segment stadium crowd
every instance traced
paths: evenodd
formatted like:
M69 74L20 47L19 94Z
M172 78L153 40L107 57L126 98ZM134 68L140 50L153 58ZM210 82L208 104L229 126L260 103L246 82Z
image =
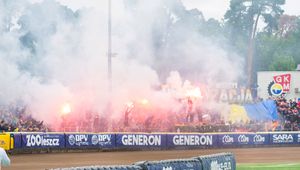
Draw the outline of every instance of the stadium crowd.
M46 132L50 130L45 126L43 121L39 121L33 118L32 117L29 110L28 111L27 107L23 107L12 105L8 105L10 106L0 106L0 131L3 132L13 132L11 131L18 132Z
M292 99L288 100L286 98L282 97L278 97L274 99L276 102L277 107L277 111L281 119L281 123L282 122L277 129L277 130L292 131L299 131L300 129L300 100L297 101Z
M300 131L300 101L292 100L288 100L283 97L272 98L276 103L279 120L269 121L256 121L252 120L244 122L243 121L237 122L226 122L217 114L209 113L209 111L196 113L192 116L192 121L187 122L187 117L181 114L181 119L186 123L178 123L178 119L174 116L162 118L167 121L160 121L161 118L157 118L150 116L140 123L128 122L133 120L127 120L123 124L124 120L120 120L115 122L99 116L98 114L88 114L83 118L72 118L74 119L69 118L64 120L59 130L61 131L94 132L104 132L110 130L114 131L151 132L155 131L157 132L161 131L178 132L199 132L203 133L208 132L246 132L269 131ZM0 106L0 128L1 132L7 132L11 131L18 132L47 132L52 129L45 125L43 121L38 121L31 116L30 111L27 107L19 107L11 105L9 106ZM209 120L202 115L210 115Z

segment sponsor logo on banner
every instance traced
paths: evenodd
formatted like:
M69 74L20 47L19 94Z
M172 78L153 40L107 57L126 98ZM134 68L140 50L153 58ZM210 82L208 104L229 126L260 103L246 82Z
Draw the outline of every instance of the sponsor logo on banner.
M238 138L238 142L241 143L245 144L249 143L249 137L248 137L245 135L239 135Z
M296 135L298 136L297 141L298 142L300 142L300 134Z
M163 169L161 170L173 170L172 167L163 167Z
M223 136L222 141L223 144L232 144L234 142L234 138L228 135L224 135L226 136Z
M74 145L76 142L75 136L74 135L70 135L68 138L68 141L70 145Z
M212 161L210 165L210 169L213 170L231 170L231 162L218 163L217 161Z
M26 141L27 141L26 145L27 147L38 146L59 146L60 142L59 138L58 137L56 138L52 136L35 135L26 135Z
M208 145L213 145L213 139L212 135L175 135L173 138L173 144L177 146L191 146Z
M89 144L88 139L88 135L80 134L82 135L69 135L68 140L69 144L73 146L73 145L82 146L88 146Z
M265 138L265 137L261 135L257 135L257 133L253 138L254 145L255 144L260 144L264 143L266 139Z
M0 146L6 145L6 144L5 140L0 140Z
M6 150L8 150L12 148L14 147L12 146L11 145L11 141L10 143L11 139L11 134L9 133L2 133L0 136L0 147Z
M161 135L145 135L140 134L136 135L123 135L121 140L123 145L140 146L161 146Z
M106 145L111 145L112 143L111 138L112 140L112 135L93 135L91 141L92 139L92 144L95 145L99 145L103 146Z
M282 75L278 75L273 77L273 81L269 83L268 90L269 95L274 96L278 96L284 93L288 93L290 90L291 74L284 74Z
M293 143L293 136L290 134L273 134L273 143Z

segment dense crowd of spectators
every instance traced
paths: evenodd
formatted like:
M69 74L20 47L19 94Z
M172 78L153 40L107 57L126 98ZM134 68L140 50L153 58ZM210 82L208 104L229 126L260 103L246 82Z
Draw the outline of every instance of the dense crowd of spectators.
M237 122L225 122L218 114L207 111L195 113L192 119L194 121L181 124L176 123L176 116L165 117L163 122L153 116L149 116L145 121L138 124L130 124L133 126L123 126L122 120L114 122L115 121L108 121L105 117L101 117L97 114L88 114L78 120L67 118L64 119L59 130L62 131L97 132L104 132L108 130L119 131L146 132L161 131L199 132L203 133L210 132L247 132L270 131L300 131L300 100L296 101L291 99L289 100L283 97L279 97L275 98L271 98L276 102L279 119L271 121L254 121L252 120L244 122L243 121ZM26 107L8 106L0 106L0 128L1 132L5 131L26 132L46 132L51 131L44 123L43 121L39 121L31 117L30 111ZM210 115L208 120L205 115ZM181 119L185 119L184 115Z
M277 107L277 111L281 119L281 123L278 128L278 130L291 131L299 131L300 129L300 100L296 101L296 99L292 100L293 99L287 100L287 99L283 97L279 97L274 99L276 102Z
M11 131L18 132L45 132L49 130L46 126L45 126L43 121L38 121L35 119L31 117L31 115L26 107L20 107L12 105L8 106L0 106L0 131L3 132L13 132Z

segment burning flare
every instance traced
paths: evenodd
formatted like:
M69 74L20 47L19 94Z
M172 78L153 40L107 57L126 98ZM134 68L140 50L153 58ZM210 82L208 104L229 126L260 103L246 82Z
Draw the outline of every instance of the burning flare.
M65 103L62 108L61 113L62 115L66 115L70 113L72 111L71 108L70 104L69 103Z
M199 87L195 87L195 88L190 89L186 91L186 97L197 98L202 98L202 96L201 91Z
M150 102L146 99L143 99L139 102L143 105L146 105Z

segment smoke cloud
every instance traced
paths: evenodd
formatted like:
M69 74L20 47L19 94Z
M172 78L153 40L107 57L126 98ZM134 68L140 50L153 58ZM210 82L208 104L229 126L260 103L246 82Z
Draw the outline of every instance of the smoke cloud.
M4 105L18 103L29 107L34 117L53 125L60 120L61 107L67 102L71 104L72 111L79 116L88 111L92 111L117 119L123 116L124 109L127 102L146 98L153 106L166 110L176 110L174 96L180 94L168 93L156 89L164 84L179 91L184 91L188 85L186 80L190 80L192 84L201 83L213 85L217 83L236 82L240 78L243 65L243 61L233 53L221 48L218 41L209 38L201 33L198 23L203 23L203 18L200 12L193 13L186 10L180 0L153 1L141 0L112 1L112 43L114 56L112 60L112 80L113 84L111 94L108 89L107 72L107 1L97 1L97 8L89 7L73 10L53 0L32 1L0 0L0 76L1 84L0 103ZM112 110L107 109L110 102Z

